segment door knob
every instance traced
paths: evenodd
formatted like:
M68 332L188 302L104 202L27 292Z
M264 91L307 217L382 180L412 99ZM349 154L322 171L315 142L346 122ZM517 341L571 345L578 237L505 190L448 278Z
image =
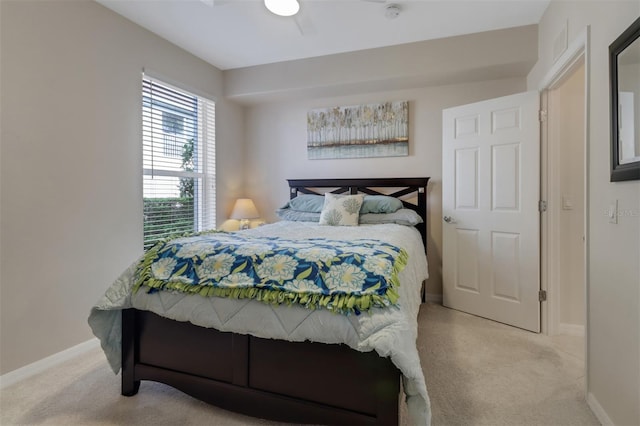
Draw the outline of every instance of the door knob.
M445 222L450 224L455 223L455 221L452 217L448 216L444 216L443 219Z

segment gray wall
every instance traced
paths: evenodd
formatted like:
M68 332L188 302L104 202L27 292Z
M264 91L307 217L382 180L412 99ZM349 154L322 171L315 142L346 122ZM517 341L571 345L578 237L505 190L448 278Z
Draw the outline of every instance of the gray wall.
M219 70L92 1L3 1L1 5L1 217L1 329L0 373L5 373L88 340L92 335L86 321L90 309L107 287L142 251L141 106L141 70L145 68L217 100L218 182L218 222L222 223L230 208L229 203L242 188L242 108L222 98L223 75Z
M528 86L534 90L553 66L553 42L564 26L568 24L570 43L590 24L590 45L587 67L589 86L588 203L588 229L589 237L587 257L588 266L587 349L587 377L589 400L601 408L614 424L636 425L640 423L640 181L613 183L609 181L610 166L608 46L640 15L640 3L636 1L565 1L553 0L539 24L539 61L528 77ZM619 216L617 225L610 224L605 213L610 203L618 199Z

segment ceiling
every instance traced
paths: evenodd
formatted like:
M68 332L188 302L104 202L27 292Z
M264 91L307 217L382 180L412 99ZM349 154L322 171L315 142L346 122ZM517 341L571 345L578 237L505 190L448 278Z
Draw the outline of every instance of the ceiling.
M300 0L300 12L294 17L282 17L271 14L260 0L96 0L101 4L171 42L222 70L239 68L420 41L539 23L550 0ZM391 4L398 4L401 13L394 19L385 18L385 9Z

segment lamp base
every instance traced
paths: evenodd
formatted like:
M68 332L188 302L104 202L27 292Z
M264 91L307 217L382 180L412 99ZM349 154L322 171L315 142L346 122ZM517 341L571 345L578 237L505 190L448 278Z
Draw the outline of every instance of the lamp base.
M239 229L242 230L250 229L250 220L248 219L241 219L240 221L240 225Z

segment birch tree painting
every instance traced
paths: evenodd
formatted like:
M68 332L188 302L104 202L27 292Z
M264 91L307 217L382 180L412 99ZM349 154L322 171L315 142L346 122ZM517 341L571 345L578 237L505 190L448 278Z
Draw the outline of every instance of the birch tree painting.
M408 101L403 101L312 110L308 112L308 127L307 146L309 159L359 158L372 157L408 156Z

